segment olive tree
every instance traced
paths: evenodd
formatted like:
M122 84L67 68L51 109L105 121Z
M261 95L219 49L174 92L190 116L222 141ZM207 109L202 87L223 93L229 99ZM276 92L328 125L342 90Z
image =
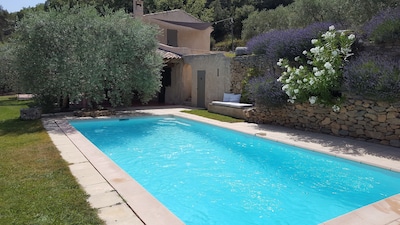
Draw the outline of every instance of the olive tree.
M347 0L297 0L286 6L280 6L271 10L253 11L243 22L242 37L245 39L249 39L258 34L272 30L279 29L300 28L316 22L329 22L353 29L361 25L373 17L378 12L383 9L390 7L395 7L399 4L397 0L355 0L351 1Z
M18 80L17 76L13 67L13 63L14 57L12 45L10 43L6 43L4 44L0 44L0 93L14 92L18 91L18 83L17 85Z
M17 28L17 40L16 59L17 71L26 90L34 94L40 104L52 104L63 99L66 107L68 102L86 100L92 108L107 99L113 106L127 105L134 96L146 103L160 90L160 72L162 68L162 57L156 53L157 45L157 29L132 18L122 11L113 12L109 9L100 17L94 7L65 7L58 10L51 10L47 12L30 13L21 20Z

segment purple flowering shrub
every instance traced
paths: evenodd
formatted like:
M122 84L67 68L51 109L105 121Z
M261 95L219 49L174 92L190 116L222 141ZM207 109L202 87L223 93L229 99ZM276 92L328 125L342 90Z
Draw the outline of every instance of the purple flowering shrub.
M400 100L400 60L398 59L381 56L362 54L356 58L348 62L348 63L344 68L344 88L349 92L363 97L369 99L374 100L387 101L391 102Z
M365 38L372 41L376 43L392 42L393 41L400 40L400 5L399 7L386 9L378 14L363 26L363 30L365 34Z
M304 28L300 28L283 30L275 30L265 33L259 35L250 39L247 43L247 47L249 52L256 54L264 54L272 60L276 61L280 58L286 58L292 60L297 56L302 55L302 51L305 49L309 49L313 47L310 40L318 37L324 32L333 24L322 22L312 24Z
M281 82L277 81L279 74L275 74L274 72L267 72L267 74L263 76L256 76L251 78L248 82L245 87L246 92L247 92L250 99L249 100L263 106L271 107L275 107L283 105L287 102L288 97L284 91L282 91L282 86Z

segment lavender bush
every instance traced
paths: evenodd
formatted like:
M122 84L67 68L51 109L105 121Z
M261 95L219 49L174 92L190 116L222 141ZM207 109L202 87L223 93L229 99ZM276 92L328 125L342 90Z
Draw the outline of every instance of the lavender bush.
M333 23L314 23L304 28L281 30L276 30L261 34L251 39L247 43L247 47L249 51L255 54L265 54L272 60L276 61L280 58L286 58L292 61L296 56L301 55L304 49L310 49L312 46L310 40L316 38L321 34L328 29L328 27Z
M362 54L348 63L344 69L344 87L349 92L363 97L369 99L374 100L387 101L391 102L400 100L400 60L382 56Z
M365 38L372 41L376 43L380 43L389 42L393 41L400 40L400 6L396 8L390 8L383 11L374 17L362 27L365 34Z
M246 91L249 95L251 101L263 106L271 107L275 107L283 105L287 102L288 96L282 90L282 85L277 79L280 75L273 72L269 72L264 76L258 76L251 78L245 87Z

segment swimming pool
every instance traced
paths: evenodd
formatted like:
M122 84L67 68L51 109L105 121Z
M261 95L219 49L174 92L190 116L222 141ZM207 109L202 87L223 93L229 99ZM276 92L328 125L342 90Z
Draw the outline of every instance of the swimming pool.
M147 189L151 193L187 224L292 224L294 220L300 224L316 224L399 192L399 174L384 170L304 150L216 127L179 118L163 117L147 117L147 118L123 120L101 120L70 123Z

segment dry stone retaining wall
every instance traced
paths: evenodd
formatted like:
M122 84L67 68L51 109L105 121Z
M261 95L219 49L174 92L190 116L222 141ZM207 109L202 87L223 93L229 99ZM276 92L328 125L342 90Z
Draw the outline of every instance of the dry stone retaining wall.
M269 124L275 124L298 129L320 132L340 136L346 136L374 142L390 146L400 147L400 102L391 104L384 102L377 102L354 98L349 98L341 107L340 112L336 113L330 107L326 107L319 105L310 105L309 103L295 104L288 104L283 107L275 108L256 107L246 111L246 119L250 122Z

